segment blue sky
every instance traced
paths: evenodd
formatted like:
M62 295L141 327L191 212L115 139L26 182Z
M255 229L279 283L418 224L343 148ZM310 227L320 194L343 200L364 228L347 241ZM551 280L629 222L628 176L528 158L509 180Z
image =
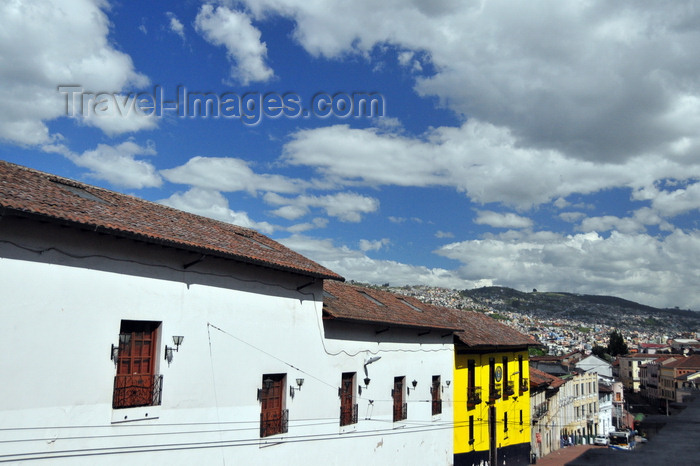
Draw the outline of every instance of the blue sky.
M0 156L6 160L259 230L352 280L396 285L421 284L462 289L495 284L514 288L616 295L651 305L700 309L700 241L698 209L700 205L700 13L692 1L657 5L640 2L371 1L309 0L142 2L88 0L34 1L12 0L0 3ZM247 124L240 117L181 116L173 109L152 116L147 97L161 88L165 100L174 101L180 85L192 93L259 97L270 94L295 98L299 108L288 106L282 115ZM310 111L313 97L321 94L336 95L373 94L383 102L382 114L343 117L340 106L324 118ZM144 109L119 110L116 101L130 105L140 92Z

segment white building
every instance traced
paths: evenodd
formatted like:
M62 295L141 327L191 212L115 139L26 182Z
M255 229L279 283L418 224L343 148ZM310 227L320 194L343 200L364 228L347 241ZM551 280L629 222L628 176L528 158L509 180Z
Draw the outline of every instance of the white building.
M2 327L0 370L4 377L0 390L0 457L4 461L51 459L54 464L237 464L348 464L350 460L363 464L451 464L453 455L451 393L449 385L453 369L452 332L431 320L430 309L407 297L402 303L373 303L377 296L353 288L354 300L341 312L329 307L324 314L324 284L342 277L254 231L205 218L0 161L0 316ZM401 325L375 309L382 305L421 315Z
M608 362L594 355L590 355L575 363L575 367L585 372L596 372L599 377L604 377L608 379L612 379L612 365Z

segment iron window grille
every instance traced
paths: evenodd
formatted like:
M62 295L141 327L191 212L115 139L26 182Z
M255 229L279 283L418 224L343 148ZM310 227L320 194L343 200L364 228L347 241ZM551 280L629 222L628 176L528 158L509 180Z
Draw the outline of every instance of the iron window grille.
M481 391L481 387L469 387L467 390L467 396L468 404L474 406L480 404L482 401Z
M407 403L402 403L402 404L394 407L393 414L393 421L395 422L407 419Z
M437 415L442 414L442 400L437 399L439 400L432 400L432 415Z
M148 406L156 406L161 404L162 386L163 376L159 374L153 375L119 375L115 376L113 398L113 409L122 408Z
M520 389L521 394L528 391L529 387L529 385L528 378L522 378L521 377L519 391Z
M489 394L489 398L491 401L495 401L501 397L501 384L493 384L491 387L490 393Z
M270 415L272 414L265 415L261 412L260 421L260 437L265 437L277 434L288 432L288 409L284 409L279 415Z
M358 422L358 404L356 403L349 406L349 408L345 408L341 405L340 412L340 426L343 426L355 424Z

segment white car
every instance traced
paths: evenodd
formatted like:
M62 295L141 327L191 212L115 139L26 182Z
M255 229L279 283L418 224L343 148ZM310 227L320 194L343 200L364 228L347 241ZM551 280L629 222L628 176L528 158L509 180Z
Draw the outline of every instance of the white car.
M609 442L609 441L607 437L608 436L598 435L594 438L594 444L596 445L607 446Z

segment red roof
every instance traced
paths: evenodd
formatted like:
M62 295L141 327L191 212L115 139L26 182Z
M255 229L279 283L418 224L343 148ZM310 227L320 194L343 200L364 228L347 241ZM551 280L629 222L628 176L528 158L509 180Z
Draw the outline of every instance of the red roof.
M439 329L449 331L449 335L459 329L452 321L452 317L448 309L424 303L412 297L404 296L377 289L342 283L335 281L325 281L323 302L324 318L351 321L387 324L398 326Z
M169 207L2 161L0 161L0 216L10 214L77 227L88 228L94 231L169 246L213 256L223 257L242 262L319 278L343 280L341 276L253 230L174 209Z
M518 331L513 328L501 323L485 314L479 312L462 310L450 309L455 319L456 324L463 330L457 333L456 335L460 341L471 349L484 349L513 348L527 346L537 346L538 344L533 337L524 334Z
M665 367L676 368L696 369L700 369L700 355L693 355L685 357L679 355L674 356L679 358L671 362L665 364Z
M558 388L566 382L563 379L547 373L530 366L529 370L530 380L530 384L532 388L547 387Z

